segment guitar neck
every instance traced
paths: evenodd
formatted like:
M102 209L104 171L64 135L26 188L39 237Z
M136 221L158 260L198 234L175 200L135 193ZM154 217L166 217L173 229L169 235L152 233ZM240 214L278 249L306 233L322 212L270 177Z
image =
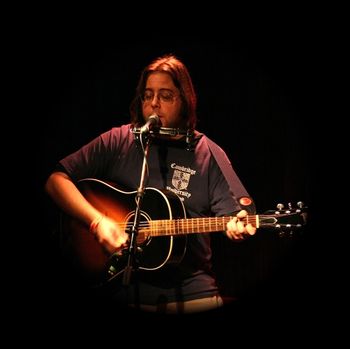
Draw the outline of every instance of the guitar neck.
M227 223L234 217L228 216L222 217L215 217L193 218L186 219L164 220L156 220L150 221L148 226L141 228L141 232L151 236L183 235L187 234L196 233L204 233L225 231ZM247 225L249 223L258 228L262 225L260 215L249 215L243 219ZM274 223L271 220L270 224Z
M221 217L209 217L184 219L164 220L154 220L149 222L145 225L141 226L141 232L149 236L160 236L183 235L194 233L208 233L225 231L227 223L234 217L232 216L225 216ZM297 224L291 224L290 221L291 217L299 217L300 212L294 213L265 214L253 215L247 215L244 219L240 219L246 224L250 224L257 228L285 228L289 229L293 227L296 228L301 228L302 226L301 222L297 221Z

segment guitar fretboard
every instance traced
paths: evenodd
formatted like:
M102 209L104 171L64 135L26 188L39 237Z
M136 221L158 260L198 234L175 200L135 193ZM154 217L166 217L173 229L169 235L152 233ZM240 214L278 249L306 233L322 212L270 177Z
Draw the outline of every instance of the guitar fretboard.
M152 236L182 235L194 233L204 233L224 231L226 230L226 224L234 217L228 216L222 217L216 217L194 218L185 219L165 220L156 220L150 221L148 226L141 228L140 232ZM246 224L250 223L255 227L259 228L260 224L260 220L258 215L251 215L244 218Z

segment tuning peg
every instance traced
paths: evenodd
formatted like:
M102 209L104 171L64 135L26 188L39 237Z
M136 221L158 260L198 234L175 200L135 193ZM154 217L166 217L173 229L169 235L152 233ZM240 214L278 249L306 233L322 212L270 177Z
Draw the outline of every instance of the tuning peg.
M302 201L298 201L300 202L297 202L297 205L300 209L304 207L304 203Z
M282 203L277 204L276 206L279 211L283 210L284 206Z
M278 232L278 236L281 238L293 238L294 234L294 231L293 230L289 230L285 231L282 230Z

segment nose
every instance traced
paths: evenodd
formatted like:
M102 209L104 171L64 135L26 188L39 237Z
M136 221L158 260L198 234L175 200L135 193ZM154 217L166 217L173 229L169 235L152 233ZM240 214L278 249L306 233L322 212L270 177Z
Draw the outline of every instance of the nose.
M156 94L155 93L151 102L151 105L152 107L160 105L159 104L159 96Z

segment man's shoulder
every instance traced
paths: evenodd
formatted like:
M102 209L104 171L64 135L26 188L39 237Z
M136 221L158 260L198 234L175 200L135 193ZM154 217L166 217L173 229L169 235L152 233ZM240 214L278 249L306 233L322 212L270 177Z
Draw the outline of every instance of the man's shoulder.
M131 131L131 125L129 124L124 124L124 125L112 127L100 135L100 140L105 143L108 144L115 144L113 143L119 144L126 141L130 140L134 137Z
M129 136L131 133L131 124L125 124L118 126L114 126L105 132L106 134L110 134L114 136Z
M123 125L112 127L113 128L110 130L114 131L118 131L119 129L119 132L127 133L129 134L131 130L131 124L121 124Z
M222 148L221 146L220 146L213 140L205 134L203 133L198 133L200 134L200 138L199 142L206 145L212 152L213 148L216 151L223 152L221 153L225 154L225 152Z

